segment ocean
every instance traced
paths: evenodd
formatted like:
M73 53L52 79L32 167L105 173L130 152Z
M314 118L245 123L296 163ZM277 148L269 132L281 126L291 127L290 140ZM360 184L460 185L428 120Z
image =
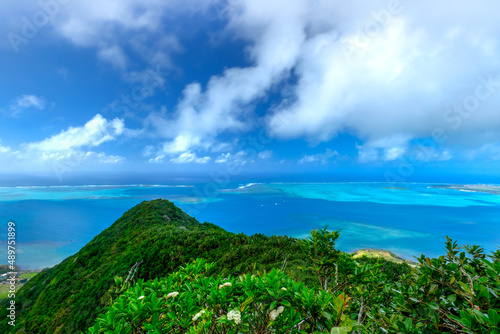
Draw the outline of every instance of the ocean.
M389 250L407 259L424 254L428 256L438 256L442 254L446 235L456 240L461 244L478 244L490 252L498 249L500 242L500 187L479 185L471 186L416 183L241 183L226 184L206 183L179 185L113 185L10 187L0 188L0 263L7 263L7 236L8 222L13 221L16 226L16 264L25 269L33 269L51 267L76 252L103 230L108 227L126 211L142 201L162 198L170 200L201 222L207 221L220 226L230 232L252 234L256 233L307 237L310 230L326 226L330 229L341 230L341 236L337 244L337 248L349 252L364 248L380 248Z

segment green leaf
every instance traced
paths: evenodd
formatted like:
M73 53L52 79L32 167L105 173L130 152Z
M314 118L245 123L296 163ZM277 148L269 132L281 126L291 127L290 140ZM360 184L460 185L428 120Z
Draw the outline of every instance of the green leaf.
M488 310L488 320L493 326L497 326L498 325L500 321L500 317L497 311L493 309L489 309L491 310Z

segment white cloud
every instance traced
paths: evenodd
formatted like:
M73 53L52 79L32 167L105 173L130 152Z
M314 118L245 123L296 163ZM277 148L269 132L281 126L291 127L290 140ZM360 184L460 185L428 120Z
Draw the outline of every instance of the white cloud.
M103 152L94 152L95 148L108 141L114 140L124 132L124 125L121 119L107 120L98 114L81 127L72 127L44 140L20 145L21 149L15 151L8 147L0 146L0 159L1 171L15 172L52 171L56 173L58 177L67 172L78 170L90 170L98 166L118 164L125 161L124 157Z
M166 145L166 151L182 151L198 148L206 149L215 144L217 135L229 131L246 131L252 128L253 111L248 105L265 96L271 88L289 75L291 70L298 60L300 46L307 35L296 23L308 5L302 1L289 1L284 7L281 2L243 1L233 5L229 15L229 31L247 40L252 46L249 50L249 57L253 64L243 68L236 67L226 69L222 74L212 77L204 88L200 83L192 83L185 88L182 99L173 116L168 117L154 116L162 120L154 122L154 126L159 133L169 140Z
M6 146L2 146L0 143L0 154L7 153L11 151L11 148Z
M430 137L435 128L444 128L450 132L449 140L459 140L461 134L472 129L477 136L486 128L499 128L500 119L491 115L500 101L500 80L494 79L495 95L483 87L478 89L489 97L481 100L473 116L462 120L460 129L451 130L450 123L443 119L447 109L458 103L466 103L469 95L476 101L476 90L489 74L499 74L500 66L497 60L500 54L497 36L500 31L500 24L496 22L491 11L494 3L478 6L464 2L446 2L450 7L445 6L437 8L428 2L401 3L400 14L389 14L387 2L372 2L364 10L355 3L336 4L320 1L310 12L304 15L304 22L296 22L305 29L310 25L324 26L321 32L311 35L301 48L296 70L298 81L291 94L293 102L281 105L268 120L268 126L276 136L284 138L305 137L314 142L330 140L338 134L348 132L367 142L371 146L380 147L371 143L383 140L388 151L384 155L385 160L391 160L402 154L403 148L390 149L401 144L397 137L405 137L406 142L414 138ZM437 14L450 9L455 16L451 19L445 19ZM368 150L362 153L362 160L371 160L376 155ZM426 19L421 19L427 12L424 8L433 8ZM385 17L380 25L373 17ZM473 21L469 19L472 12L478 20ZM279 126L285 119L287 127ZM458 117L456 112L449 117ZM372 27L372 32L365 27Z
M178 164L191 163L195 163L204 164L211 160L211 158L207 156L199 158L195 153L191 152L185 152L174 158L170 159L171 162Z
M78 46L95 48L99 59L110 63L119 70L125 70L129 57L123 50L129 48L137 53L133 56L141 55L149 64L161 65L164 69L171 66L170 53L179 52L182 48L176 39L169 31L173 30L172 23L179 16L205 12L213 3L220 0L192 0L188 1L174 0L150 0L146 2L139 0L122 0L118 1L94 1L86 3L78 1L73 1L66 5L62 6L60 11L51 23L54 29L58 35Z
M226 154L221 154L216 158L215 163L224 163L228 162L230 157L231 157L231 153L224 153Z
M27 109L32 108L36 109L41 110L45 109L46 105L46 101L43 97L32 95L25 94L18 97L11 102L9 108L13 116L15 116Z
M444 0L437 5L429 0L416 2L377 0L368 2L357 0L347 2L316 0L312 6L310 0L247 0L231 1L229 7L226 0L153 0L146 2L136 0L72 2L63 7L51 24L55 33L78 46L95 48L98 58L123 70L137 57L167 68L173 67L170 57L171 52L184 52L181 36L175 36L169 24L173 17L202 12L211 6L220 7L227 24L225 35L230 40L245 41L246 66L227 68L213 75L207 82L192 82L186 86L178 104L171 112L152 113L146 121L148 131L153 129L165 142L157 152L150 152L148 157L159 161L201 159L194 152L231 152L234 148L220 144L220 138L251 130L264 124L272 135L280 139L305 138L314 143L330 140L343 133L350 133L360 139L358 160L364 162L399 160L410 152L412 139L431 137L435 129L442 129L447 137L446 145L477 147L490 143L500 143L498 108L500 104L500 22L498 18L500 3L489 1L478 4L467 1ZM112 139L119 135L110 121L105 121L105 130L71 129L44 141L27 145L30 150L57 152L57 147L70 150L82 150ZM6 20L14 13L20 17L37 9L36 1L28 0L22 4L14 3L0 17ZM267 110L263 118L254 112L255 106L277 95L282 103ZM16 107L44 109L46 104L30 97ZM133 83L144 81L144 70L125 74L124 79ZM433 159L448 159L453 151L446 147L438 150ZM219 155L215 162L235 157ZM311 155L303 157L303 162L316 158ZM395 12L391 6L400 4ZM166 82L162 77L159 87ZM92 136L88 141L86 131Z
M148 162L151 163L160 163L164 162L165 156L166 155L161 154L154 158L149 159Z
M300 164L307 163L318 162L322 164L327 164L330 159L339 155L339 153L330 149L326 149L325 153L318 154L314 155L306 155L297 162Z
M77 151L72 151L50 152L40 152L38 157L41 162L58 163L58 162L76 166L88 161L109 164L114 164L122 162L125 160L123 157L115 155L107 155L106 153L102 152L99 153L91 151Z
M249 162L248 161L248 153L242 150L239 151L235 153L225 153L221 154L216 158L215 163L226 163L230 162L235 164L244 165ZM252 162L254 162L253 159Z
M127 57L123 51L122 48L116 45L111 46L103 47L98 51L98 58L104 61L108 62L118 69L124 70L126 68L128 60Z
M401 147L393 147L389 148L386 148L384 151L384 155L383 159L387 161L392 161L397 159L401 157L406 153L406 149Z
M118 136L122 134L124 130L124 125L123 120L116 118L114 120L108 121L99 114L98 114L81 127L72 127L58 134L39 142L30 143L26 145L27 151L52 152L63 152L86 147L93 147L98 146L104 142L114 140Z
M263 151L258 153L258 158L262 160L266 160L271 158L273 153L271 150L265 150Z
M219 135L232 132L248 131L258 124L252 106L263 98L278 84L283 84L282 104L268 111L265 120L270 133L279 138L305 138L314 143L328 141L341 133L351 133L367 145L359 157L360 161L384 160L389 161L400 158L412 139L430 137L435 129L442 128L448 135L449 144L460 141L466 132L478 138L483 132L500 128L500 118L495 116L500 100L500 44L497 37L500 32L500 22L495 14L500 6L492 1L479 5L464 1L445 1L438 7L431 1L405 2L372 1L368 4L362 1L340 2L317 0L312 7L307 0L277 1L243 0L235 3L227 12L229 20L228 32L247 41L248 66L230 68L210 79L206 86L196 83L188 85L174 114L157 116L161 121L154 124L156 131L168 140L164 151L177 152L207 148L216 143ZM465 116L463 111L446 111L458 102L465 109L472 104L474 111ZM498 130L494 140L500 141Z

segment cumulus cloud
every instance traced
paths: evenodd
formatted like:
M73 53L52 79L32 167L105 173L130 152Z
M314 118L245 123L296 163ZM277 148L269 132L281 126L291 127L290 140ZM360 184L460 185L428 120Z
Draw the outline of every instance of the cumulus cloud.
M218 135L229 132L250 130L257 120L251 105L270 94L271 90L281 83L281 104L268 110L265 120L269 133L280 139L306 138L313 143L328 141L342 133L354 135L364 143L360 158L363 162L378 159L391 161L405 154L412 139L431 137L437 128L447 133L447 145L458 143L465 134L479 139L486 130L497 133L494 140L499 141L500 118L495 116L500 102L500 47L497 36L500 32L500 24L495 13L500 9L500 5L491 1L479 4L462 1L444 1L438 5L430 1L408 3L400 1L345 2L318 0L312 5L307 0L278 1L243 0L235 3L228 13L228 31L246 41L250 66L230 68L210 79L205 87L196 82L187 86L182 99L173 115L158 116L157 129L166 139L165 152L180 152L194 149L205 149L214 143Z
M116 118L110 121L107 120L99 114L98 114L81 127L72 127L58 134L39 142L30 143L26 145L27 151L56 152L67 151L84 147L93 147L98 146L104 142L116 139L116 137L122 134L125 128L123 120Z
M348 133L358 138L358 160L362 162L393 161L411 153L417 138L432 138L437 131L445 138L430 159L445 160L455 155L454 149L485 147L494 147L500 140L498 109L500 102L500 22L497 16L500 4L491 0L479 3L445 0L438 3L429 0L414 2L376 0L368 2L359 0L346 2L327 0L240 0L228 2L224 0L162 1L121 0L117 1L72 2L64 7L52 23L55 33L78 46L95 48L97 57L121 70L127 69L131 59L137 56L168 68L172 66L169 52L183 52L182 42L167 27L170 18L217 8L226 24L225 36L245 42L246 65L227 68L215 74L206 82L192 82L185 86L176 107L172 111L150 114L146 121L146 128L165 140L160 148L149 150L150 163L168 161L176 163L209 161L201 152L218 152L214 162L223 162L236 156L228 147L221 147L220 137L226 138L264 126L272 136L283 140L304 138L314 144L331 140L340 134ZM118 134L111 121L105 121L105 130L96 133L91 142L76 138L79 131L71 129L45 141L28 145L30 149L49 149L62 143L83 142L70 147L76 150L115 138ZM133 83L143 80L145 73L141 70L123 75L126 80ZM271 107L258 113L254 111L258 103L271 101ZM314 155L306 155L301 161L322 161ZM23 13L19 8L29 5L13 4L15 13ZM36 2L29 0L30 10L36 9ZM134 57L128 54L133 49Z
M41 110L45 109L46 105L46 101L43 97L32 95L24 94L11 101L9 108L12 115L16 116L25 110L32 108L36 109Z
M0 145L0 170L10 172L14 171L19 172L25 171L32 172L34 167L39 172L50 170L62 181L62 174L80 169L92 169L98 166L119 164L125 161L124 157L103 152L96 152L95 148L106 142L117 139L124 131L123 121L119 119L106 120L101 115L97 115L82 126L78 127L72 127L42 141L21 144L19 151Z
M248 55L254 65L242 68L236 67L227 69L221 74L212 77L204 88L200 83L192 83L185 88L182 99L178 105L174 115L166 117L156 115L153 123L157 131L169 140L165 146L165 152L178 152L196 148L206 149L215 144L217 135L225 132L244 131L251 129L254 115L249 105L264 97L269 90L290 75L291 70L298 60L299 49L305 38L306 33L296 23L308 5L302 1L288 1L285 7L281 2L241 1L230 9L228 29L237 36L248 40L251 45Z
M435 129L443 129L448 133L450 142L458 140L466 131L477 136L487 129L494 129L500 127L500 119L492 116L500 101L500 65L497 59L500 54L498 39L494 37L500 32L500 26L491 11L499 5L489 2L480 6L464 2L445 2L438 7L429 2L409 3L401 2L397 10L392 11L387 2L372 2L365 10L353 3L335 4L320 1L298 24L306 30L308 26L323 25L323 30L311 35L300 48L300 58L295 69L298 81L290 93L293 102L282 103L268 119L268 126L276 136L283 138L305 137L314 142L328 141L340 133L351 133L367 143L360 160L368 161L376 157L377 148L388 149L381 156L386 160L392 160L404 154L405 146L411 139L431 137ZM332 13L336 12L334 21L321 13ZM286 128L277 126L284 119L288 120ZM443 11L451 11L446 17L440 16ZM466 110L473 109L474 115Z

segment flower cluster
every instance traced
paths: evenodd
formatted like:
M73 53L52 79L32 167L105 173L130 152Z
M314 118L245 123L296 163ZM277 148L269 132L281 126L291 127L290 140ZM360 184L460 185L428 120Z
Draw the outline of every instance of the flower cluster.
M193 316L192 320L193 322L199 319L205 312L205 310L201 310L201 311L197 313L197 314Z
M235 320L233 321L237 324L240 324L241 322L241 314L240 312L235 310L232 310L228 312L227 317L228 320Z
M228 286L232 286L233 285L229 282L227 282L219 286L218 290L219 288L219 290L223 288Z
M179 296L179 292L174 291L174 292L169 293L166 297L166 299L173 298L175 298L178 294Z
M284 311L284 307L282 306L280 306L276 309L271 311L270 313L270 317L271 321L275 321L278 316Z

